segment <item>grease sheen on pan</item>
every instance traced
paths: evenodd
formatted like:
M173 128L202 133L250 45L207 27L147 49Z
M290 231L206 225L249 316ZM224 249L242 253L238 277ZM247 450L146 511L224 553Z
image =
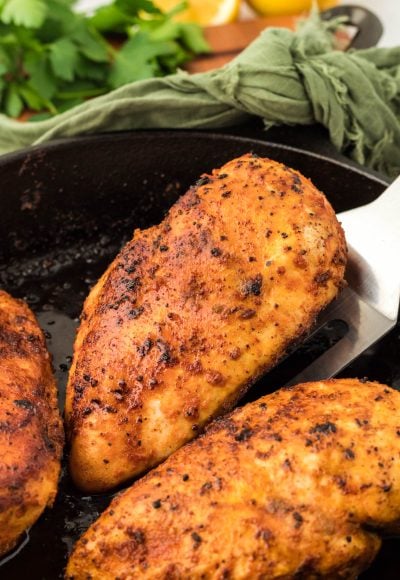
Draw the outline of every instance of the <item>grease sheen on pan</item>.
M57 402L57 391L44 336L33 314L24 302L14 299L4 291L0 291L0 555L4 554L16 544L22 533L34 523L46 507L52 505L56 494L59 475L63 441L63 430Z
M381 543L380 535L400 532L400 393L379 383L363 383L355 379L340 379L306 384L278 391L213 422L205 435L179 450L166 461L116 498L76 545L67 568L67 578L76 580L147 579L202 580L295 579L355 579L376 555Z
M342 283L346 258L346 250L343 232L327 199L301 174L277 162L245 155L204 176L177 201L161 224L143 231L137 230L92 290L85 302L67 389L66 416L71 447L70 466L75 483L86 491L102 491L122 483L154 466L196 435L204 424L216 415L227 411L257 378L280 359L289 345L309 329L319 311L335 297Z

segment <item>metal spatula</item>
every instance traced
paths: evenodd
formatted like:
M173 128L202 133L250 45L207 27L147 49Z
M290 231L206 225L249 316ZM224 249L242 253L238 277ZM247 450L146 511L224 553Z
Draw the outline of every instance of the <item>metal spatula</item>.
M329 321L340 320L346 323L348 330L343 338L287 383L292 384L329 378L341 371L359 355L389 331L396 325L399 308L400 288L400 176L380 197L371 203L337 215L344 229L349 249L349 262L346 275L348 285L339 296L321 315L314 333L320 331Z

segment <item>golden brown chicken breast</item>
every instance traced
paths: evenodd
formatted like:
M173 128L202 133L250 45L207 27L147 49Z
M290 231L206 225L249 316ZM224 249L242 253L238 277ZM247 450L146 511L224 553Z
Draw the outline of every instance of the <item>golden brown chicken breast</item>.
M57 404L57 392L44 337L33 314L26 304L0 290L0 555L4 554L16 544L21 534L36 521L47 505L51 505L56 495L63 441L63 428Z
M71 446L70 464L73 477L78 486L89 491L107 490L154 466L193 437L210 418L231 408L235 402L259 376L276 363L291 343L309 329L319 311L335 297L342 282L346 256L343 232L328 201L311 183L297 172L271 160L245 155L204 176L173 207L160 226L136 232L91 292L85 303L67 389L66 416Z
M309 383L279 391L248 405L213 423L204 436L179 450L165 462L111 502L110 506L77 543L69 562L66 575L70 579L112 580L144 579L231 580L340 578L353 579L372 561L380 546L380 533L400 531L400 393L377 383L366 383L353 379Z

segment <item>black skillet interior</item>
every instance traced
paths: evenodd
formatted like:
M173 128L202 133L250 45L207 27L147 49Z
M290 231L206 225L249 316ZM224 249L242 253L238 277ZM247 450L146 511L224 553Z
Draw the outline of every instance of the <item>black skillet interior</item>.
M324 191L338 212L371 201L385 189L384 180L339 162L291 148L266 142L218 134L168 131L127 133L73 139L44 146L0 158L0 286L18 297L25 298L38 316L47 337L59 383L61 406L71 357L73 336L84 297L123 243L131 237L134 228L144 228L159 222L176 198L204 172L208 172L234 157L249 151L275 159L300 170ZM68 553L74 542L110 500L110 496L83 497L72 485L65 470L54 509L47 511L30 532L30 539L15 557L8 559L0 568L0 577L10 579L52 580L61 577ZM366 375L400 387L400 368L397 355L398 328L346 370L347 376ZM363 576L372 579L379 570L380 577L393 578L400 559L397 540L390 540L372 569ZM247 399L255 398L284 382L279 370L273 374L273 385L268 377L255 386Z

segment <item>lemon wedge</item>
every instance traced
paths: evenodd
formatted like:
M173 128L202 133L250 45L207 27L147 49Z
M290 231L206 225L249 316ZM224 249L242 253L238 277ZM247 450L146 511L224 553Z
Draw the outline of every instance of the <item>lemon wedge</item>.
M309 10L312 4L312 0L246 0L249 5L257 12L263 15L287 15L299 13ZM318 0L319 9L327 9L332 7L338 3L337 0Z
M240 0L189 0L187 9L177 15L176 19L182 21L188 21L195 22L203 26L224 24L234 21L238 16L240 4ZM155 4L164 11L170 10L180 3L179 0L155 0Z

